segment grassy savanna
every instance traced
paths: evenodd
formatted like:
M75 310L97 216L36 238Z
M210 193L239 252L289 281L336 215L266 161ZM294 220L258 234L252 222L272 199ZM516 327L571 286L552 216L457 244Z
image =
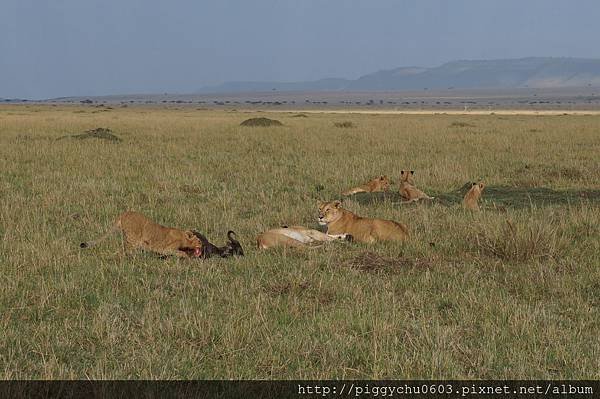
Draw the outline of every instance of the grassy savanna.
M3 106L0 110L0 222L2 281L0 288L0 374L7 378L600 378L600 116L310 114L304 119L292 113L206 111L192 109L118 108L101 111L94 107ZM399 205L396 184L389 195L359 195L344 200L345 207L361 215L393 219L408 224L413 236L409 242L376 244L336 243L318 249L257 252L254 239L260 231L286 223L316 227L316 199L339 199L341 191L384 173L397 182L401 169L414 169L417 186L439 199L429 204ZM118 235L96 248L81 251L77 244L102 234L119 212L137 209L163 225L200 229L216 244L222 244L228 229L236 230L246 252L245 258L200 260L161 259L149 253L122 257ZM460 187L480 179L488 185L479 212L465 212L460 206ZM110 128L123 141L64 137L100 127ZM281 120L282 127L241 127L239 122L260 115ZM353 122L350 128L336 127L334 123Z

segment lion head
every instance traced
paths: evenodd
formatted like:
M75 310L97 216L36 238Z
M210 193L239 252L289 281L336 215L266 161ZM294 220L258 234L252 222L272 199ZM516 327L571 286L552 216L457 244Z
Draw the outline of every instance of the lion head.
M375 189L372 191L388 191L391 183L389 179L386 175L382 175L376 178L375 178L368 183L369 186L373 189Z
M406 182L412 185L414 185L414 182L413 177L415 172L414 170L408 171L402 170L401 172L400 181L402 182Z
M481 194L485 187L485 185L483 182L475 183L477 182L472 182L470 191L472 191Z
M202 243L199 238L195 235L193 231L185 231L185 242L179 249L186 252L191 257L201 257L203 252L203 248Z
M336 201L326 202L319 202L318 206L319 210L318 221L320 225L326 225L335 221L339 219L342 215L341 201L337 200Z

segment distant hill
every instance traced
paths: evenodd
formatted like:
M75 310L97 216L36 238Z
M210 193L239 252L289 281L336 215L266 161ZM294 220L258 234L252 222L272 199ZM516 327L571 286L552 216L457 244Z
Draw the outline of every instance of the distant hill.
M384 70L362 76L355 80L332 78L306 82L228 82L220 85L202 88L198 93L221 93L279 91L390 91L438 89L454 88L459 89L500 88L506 89L515 88L554 88L600 86L600 60L593 59L540 57L528 57L530 58L490 60L471 60L453 61L434 68L414 67L402 67L389 70Z

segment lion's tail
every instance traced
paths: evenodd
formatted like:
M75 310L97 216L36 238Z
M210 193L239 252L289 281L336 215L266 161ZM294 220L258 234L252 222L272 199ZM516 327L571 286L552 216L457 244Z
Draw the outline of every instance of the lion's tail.
M98 238L92 241L84 242L80 243L80 248L89 248L94 246L103 241L112 235L116 232L120 230L120 222L118 219L117 222L113 224L113 225L105 234Z

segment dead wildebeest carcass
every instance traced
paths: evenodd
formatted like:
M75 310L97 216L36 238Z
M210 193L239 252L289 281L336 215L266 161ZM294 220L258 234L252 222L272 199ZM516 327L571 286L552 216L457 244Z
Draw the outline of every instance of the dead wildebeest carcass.
M223 247L219 247L209 242L207 238L202 234L196 231L193 231L193 234L201 241L202 245L202 253L201 258L205 259L209 258L213 256L219 256L223 258L234 256L244 256L244 252L242 246L236 238L236 234L232 231L228 231L227 235L228 241Z

